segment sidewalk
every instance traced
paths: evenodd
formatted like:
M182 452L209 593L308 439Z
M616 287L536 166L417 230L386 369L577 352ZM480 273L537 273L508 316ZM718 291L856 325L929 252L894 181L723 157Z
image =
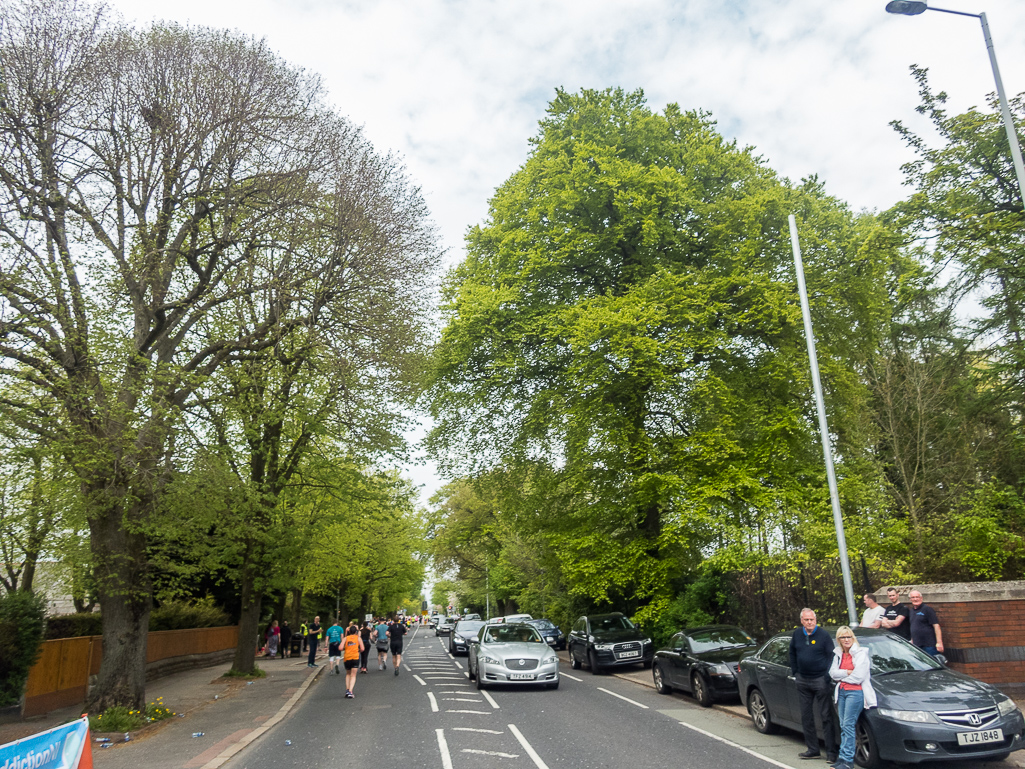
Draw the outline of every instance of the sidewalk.
M186 671L155 680L147 685L146 702L162 697L165 705L185 717L175 717L148 726L132 734L129 742L123 742L124 734L93 734L93 758L96 769L215 769L286 716L326 666L326 657L318 656L319 668L309 669L304 655L299 658L280 660L259 659L259 665L267 674L265 678L248 681L221 677L230 667L230 663ZM0 744L43 731L79 717L79 707L55 711L41 718L0 726ZM94 740L101 735L120 741L105 749ZM205 736L192 738L194 732L202 732Z

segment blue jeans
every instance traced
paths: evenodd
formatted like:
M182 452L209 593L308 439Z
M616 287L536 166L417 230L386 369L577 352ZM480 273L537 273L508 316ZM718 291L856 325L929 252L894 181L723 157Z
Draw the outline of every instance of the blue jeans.
M920 646L921 650L934 657L936 657L939 653L936 646L929 646L927 647L921 647Z
M855 725L863 709L864 701L864 694L862 690L846 690L841 688L838 693L838 711L841 734L841 742L839 750L839 759L849 765L853 763L855 748Z

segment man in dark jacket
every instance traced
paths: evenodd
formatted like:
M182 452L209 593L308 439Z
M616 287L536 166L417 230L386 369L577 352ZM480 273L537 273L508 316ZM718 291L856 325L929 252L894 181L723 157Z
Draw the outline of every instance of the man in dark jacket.
M801 611L800 618L802 626L794 631L791 641L789 654L791 670L795 677L801 712L803 732L807 748L805 752L798 754L798 758L807 759L818 758L820 754L814 713L819 714L823 729L828 761L835 762L838 755L838 747L834 731L831 710L831 689L828 679L828 673L833 657L834 644L828 633L817 625L816 613L808 607Z
M280 641L282 656L281 658L290 657L290 647L291 639L293 634L287 620L284 620L281 625L280 630Z

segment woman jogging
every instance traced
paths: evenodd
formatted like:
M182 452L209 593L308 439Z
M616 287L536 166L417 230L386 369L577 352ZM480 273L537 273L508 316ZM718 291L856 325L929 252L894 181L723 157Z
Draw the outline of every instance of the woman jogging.
M353 688L357 675L360 655L365 647L355 624L351 624L346 630L346 634L343 643L343 657L346 674L346 698L354 698Z
M369 654L370 640L372 633L371 623L365 620L360 630L360 637L363 644L363 648L360 655L359 673L368 673L367 667Z

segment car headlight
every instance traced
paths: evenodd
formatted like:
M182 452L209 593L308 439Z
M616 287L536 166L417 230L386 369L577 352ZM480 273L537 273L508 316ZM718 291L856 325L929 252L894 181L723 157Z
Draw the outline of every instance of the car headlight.
M479 654L478 657L479 662L483 662L487 664L501 664L499 660L490 656L486 654Z
M653 642L651 638L643 638L640 642L644 645L649 645Z
M722 663L712 666L710 673L714 676L732 677L733 673L728 665Z
M880 715L900 721L916 723L937 723L939 722L934 713L927 711L897 710L885 708L878 708L877 711Z
M558 657L555 655L551 655L546 657L542 660L542 664L550 664L558 662Z
M1006 716L1019 709L1018 708L1017 704L1009 698L1005 698L1005 699L997 703L997 709L1001 716Z
M612 651L615 645L612 643L599 643L594 645L595 650L602 651Z

